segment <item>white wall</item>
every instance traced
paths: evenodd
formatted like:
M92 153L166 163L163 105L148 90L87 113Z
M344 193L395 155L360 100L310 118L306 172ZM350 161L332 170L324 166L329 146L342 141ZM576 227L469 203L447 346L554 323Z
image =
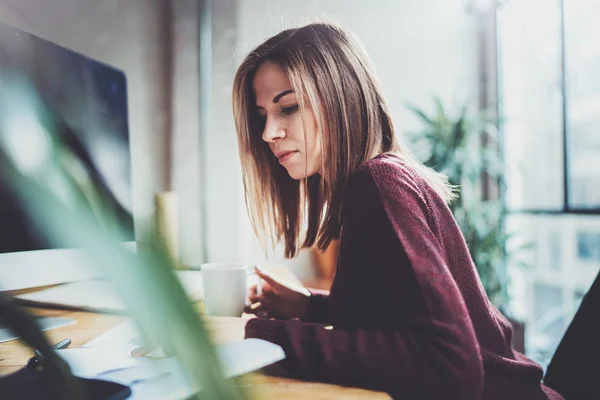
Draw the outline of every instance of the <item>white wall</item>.
M202 223L200 190L201 182L200 170L205 164L201 157L200 118L199 52L198 0L178 0L171 3L173 10L173 65L173 91L172 95L173 107L172 134L172 167L171 171L172 187L177 193L179 198L179 235L180 255L184 264L194 266L200 265L204 257L202 244L204 239L201 232Z
M210 129L204 142L207 147L203 164L206 169L206 184L203 188L207 206L206 224L207 230L207 260L219 262L251 262L244 253L240 251L243 228L239 225L246 211L240 208L243 197L240 163L234 123L232 116L231 99L233 79L237 65L232 56L232 49L236 47L237 33L236 23L238 0L213 1L212 10L212 89L209 120ZM245 230L246 236L250 234Z
M354 32L370 54L383 85L399 132L418 127L416 119L404 109L404 101L420 106L431 107L433 95L437 95L445 102L458 108L464 101L477 102L477 57L476 28L474 17L466 11L468 0L379 0L375 1L311 0L239 0L237 14L237 38L232 57L221 59L233 78L233 73L245 55L263 40L283 29L318 20L334 20ZM222 196L218 188L235 183L235 190L229 190L227 196L238 199L238 209L220 219L219 232L238 232L238 248L212 245L211 256L216 259L221 258L245 260L259 260L262 255L252 236L242 200L242 189L239 177L239 163L231 123L225 113L221 113L220 123L225 129L214 130L210 133L213 139L227 137L220 145L232 151L219 153L219 179L208 188L215 212L220 212L217 200ZM213 104L214 109L231 110L230 98L225 96ZM301 276L307 272L303 266L308 262L306 258L291 264ZM232 206L230 200L220 214Z
M261 41L283 29L319 20L335 21L353 32L364 45L371 57L382 83L393 115L399 129L414 127L412 117L404 108L403 103L407 101L422 106L430 106L432 95L439 95L446 103L459 104L466 101L477 102L477 57L476 26L474 18L467 10L470 0L423 0L419 1L401 0L348 1L340 0L240 0L240 9L238 15L238 46L235 53L238 60Z

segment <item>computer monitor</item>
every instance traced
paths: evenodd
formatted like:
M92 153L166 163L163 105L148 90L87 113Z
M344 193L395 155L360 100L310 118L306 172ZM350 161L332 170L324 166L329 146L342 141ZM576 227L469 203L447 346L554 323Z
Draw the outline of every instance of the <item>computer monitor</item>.
M34 143L31 134L40 129L50 131L75 155L114 214L130 240L134 240L131 198L131 178L126 77L122 71L7 25L0 23L0 140L11 141L5 147L34 153L44 151L44 143ZM78 249L60 249L37 230L16 196L0 178L0 290L11 290L89 278L100 275L87 262Z

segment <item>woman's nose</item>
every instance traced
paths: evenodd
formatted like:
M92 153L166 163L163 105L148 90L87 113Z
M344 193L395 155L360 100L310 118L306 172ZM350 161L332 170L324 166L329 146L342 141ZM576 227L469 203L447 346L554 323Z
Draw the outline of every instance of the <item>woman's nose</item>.
M267 123L263 132L262 138L266 142L273 142L284 137L286 133L284 128L274 123Z

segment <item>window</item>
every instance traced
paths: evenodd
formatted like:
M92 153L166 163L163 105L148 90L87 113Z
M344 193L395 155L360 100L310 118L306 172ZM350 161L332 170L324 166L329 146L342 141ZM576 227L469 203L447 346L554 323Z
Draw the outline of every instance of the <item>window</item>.
M568 142L568 166L569 180L568 191L569 207L585 209L600 209L600 48L597 44L600 37L600 26L597 21L600 16L600 3L596 0L564 0L564 21L565 75L566 83L565 87Z
M580 260L585 261L591 261L600 263L600 232L596 233L584 232L579 232L577 235L577 255Z
M524 261L525 266L509 265L509 275L519 289L512 291L511 307L526 324L526 353L545 367L575 312L583 294L588 290L600 268L600 72L600 46L595 45L600 35L600 3L596 0L510 0L502 3L497 10L498 26L498 66L499 110L506 167L506 182L507 230L534 247L533 251L510 258Z

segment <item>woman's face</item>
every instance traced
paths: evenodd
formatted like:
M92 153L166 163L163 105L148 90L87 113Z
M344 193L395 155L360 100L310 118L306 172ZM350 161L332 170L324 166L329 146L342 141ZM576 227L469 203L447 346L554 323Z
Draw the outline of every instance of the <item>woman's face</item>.
M257 112L263 125L262 139L267 142L271 150L293 179L302 179L320 172L321 164L321 146L314 115L311 109L306 109L307 124L304 124L299 108L297 95L293 90L290 82L282 67L278 64L267 61L260 66L253 80L253 88L255 95Z

